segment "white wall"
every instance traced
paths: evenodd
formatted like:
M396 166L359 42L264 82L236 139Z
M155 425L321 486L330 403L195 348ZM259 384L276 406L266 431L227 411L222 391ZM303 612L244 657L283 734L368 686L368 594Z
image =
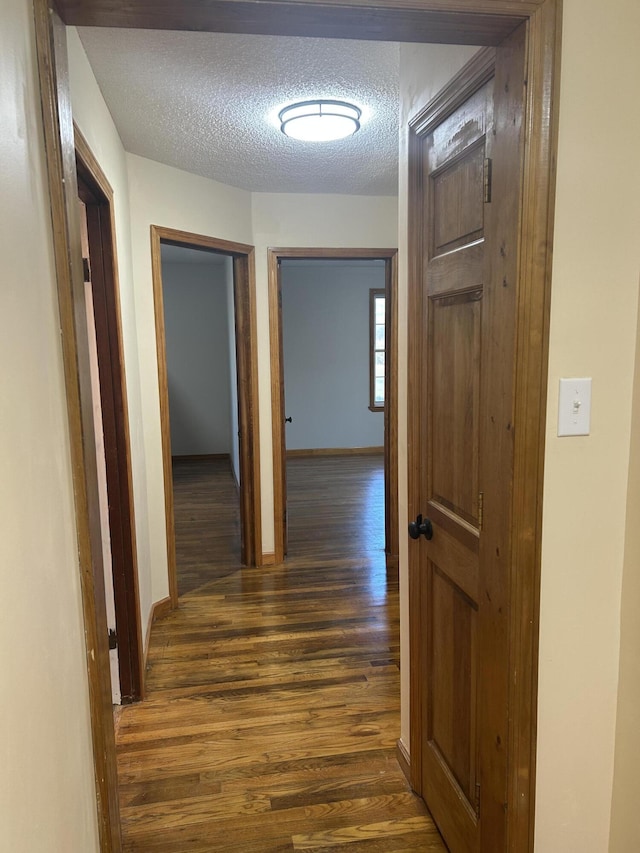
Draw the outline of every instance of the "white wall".
M144 443L147 471L147 499L151 548L151 568L152 600L156 601L168 596L168 585L162 456L150 244L150 228L151 224L248 244L252 243L250 194L131 154L127 154L130 199L133 272L136 284L135 288L140 378L144 419Z
M172 456L231 453L231 414L227 286L224 264L162 262L162 272Z
M596 853L608 849L617 697L621 591L626 523L637 528L637 519L626 517L640 256L640 163L638 157L640 114L637 86L640 75L640 6L636 0L612 0L608 3L565 0L564 11L556 215L552 288L542 558L536 844L538 851L561 850L571 853ZM588 438L556 438L558 379L562 376L593 376L592 431ZM593 61L596 48L607 63Z
M29 0L3 0L0 33L0 352L0 511L3 521L0 543L0 595L3 611L0 620L0 801L1 849L37 853L98 853L98 839L83 625L60 333L33 30L33 8Z
M382 446L384 442L384 412L370 412L369 387L370 357L369 298L370 288L385 288L385 261L360 262L324 261L284 261L281 267L283 340L286 415L294 419L286 425L286 449L344 448Z
M397 246L398 224L398 203L396 197L367 197L363 196L254 193L252 198L253 242L256 248L256 296L258 320L259 392L260 419L263 551L273 554L274 544L273 479L271 427L271 409L267 253L267 247L293 248L306 247L333 248L355 247L362 248L393 248Z
M640 821L637 798L637 771L640 752L640 728L638 724L640 701L640 528L638 521L640 517L640 307L639 303L632 419L630 464L627 494L625 552L622 585L619 684L616 729L616 742L610 842L610 853L625 853L632 850L640 850Z

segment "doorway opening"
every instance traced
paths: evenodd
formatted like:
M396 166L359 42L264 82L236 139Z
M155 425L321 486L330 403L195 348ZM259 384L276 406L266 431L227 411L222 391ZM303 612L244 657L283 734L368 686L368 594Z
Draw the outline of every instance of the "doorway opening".
M253 247L152 225L151 243L163 457L169 585L172 606L177 608L179 595L176 553L176 535L174 497L174 458L181 457L216 456L200 451L218 446L212 436L218 430L239 488L240 502L240 559L245 566L262 565L257 398L257 368L253 271ZM180 306L184 318L187 290L195 298L200 289L200 301L191 299L191 313L202 305L202 273L192 271L185 276L185 262L179 275L173 268L176 258L201 258L205 253L219 263L190 263L195 268L217 269L218 290L208 287L209 300L218 297L218 310L223 312L220 327L226 330L218 355L224 362L221 388L227 392L227 402L222 413L212 391L204 405L194 378L194 365L174 365L180 374L173 383L174 407L170 408L171 384L167 361L168 344L176 353L186 330L176 309ZM216 372L217 347L211 347L211 337L201 328L200 351L209 362L197 367L201 378ZM167 309L171 311L173 323L168 338ZM196 405L195 417L187 418L186 413ZM188 331L194 344L193 325L191 321ZM185 388L186 377L191 387Z
M273 248L268 250L269 295L271 348L275 547L275 562L280 563L288 552L287 459L294 457L374 454L380 450L383 460L384 498L384 546L387 568L398 566L397 451L397 249L369 249ZM370 335L370 290L385 291L384 353L384 411L370 411L371 346ZM304 313L296 307L304 290L308 291L304 303L308 309L310 295L315 293L321 312L333 302L332 313L349 319L350 328L341 332L330 329L330 319L303 321ZM297 326L297 333L288 337L287 348L290 363L297 366L289 378L290 398L285 400L285 346L283 314L289 314L289 327ZM352 288L341 286L334 274L329 284L319 271L339 268L357 272L351 275ZM335 343L349 363L326 367L321 348L328 342L326 358L329 362L337 353L329 348L335 334ZM336 300L361 301L360 309L345 305L341 309ZM317 374L318 383L309 382L309 374L304 375L305 364ZM298 298L285 301L283 290L298 294ZM304 269L316 271L313 278L298 275ZM287 450L287 428L292 430L292 446ZM309 363L309 347L315 348L313 368ZM309 328L300 336L300 326L304 321ZM297 409L295 417L287 408L292 403ZM349 519L347 524L358 525L359 519ZM337 395L338 383L344 387L342 395ZM349 387L349 382L358 383L359 389ZM321 381L325 398L319 398ZM351 328L358 313L361 321ZM331 289L337 291L333 297L327 292ZM375 479L375 464L371 473Z
M205 584L219 573L239 564L241 556L240 515L240 473L233 264L230 255L161 243L163 298L169 404L178 580L178 591L180 596Z

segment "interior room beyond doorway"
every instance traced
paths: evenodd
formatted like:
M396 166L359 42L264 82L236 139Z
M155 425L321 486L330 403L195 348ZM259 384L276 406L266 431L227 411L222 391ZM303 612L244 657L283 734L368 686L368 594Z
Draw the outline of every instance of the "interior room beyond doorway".
M239 494L240 474L234 292L232 258L225 254L174 245L161 244L162 282L173 483L175 499L176 558L178 569L178 593L182 595L214 576L218 563L239 565L241 548Z

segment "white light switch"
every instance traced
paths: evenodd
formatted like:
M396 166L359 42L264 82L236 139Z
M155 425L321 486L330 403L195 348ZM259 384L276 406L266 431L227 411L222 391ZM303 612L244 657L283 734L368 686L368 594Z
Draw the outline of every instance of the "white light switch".
M591 378L580 378L566 379L560 379L558 419L558 436L590 435L591 396Z

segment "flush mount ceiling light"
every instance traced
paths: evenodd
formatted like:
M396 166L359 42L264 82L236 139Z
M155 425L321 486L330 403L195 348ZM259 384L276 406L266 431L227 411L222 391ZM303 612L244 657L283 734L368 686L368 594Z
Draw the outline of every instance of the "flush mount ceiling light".
M281 110L278 115L281 125L281 130L286 136L299 140L317 142L332 141L347 137L357 132L360 127L361 110L354 105L344 101L319 99L294 103Z

